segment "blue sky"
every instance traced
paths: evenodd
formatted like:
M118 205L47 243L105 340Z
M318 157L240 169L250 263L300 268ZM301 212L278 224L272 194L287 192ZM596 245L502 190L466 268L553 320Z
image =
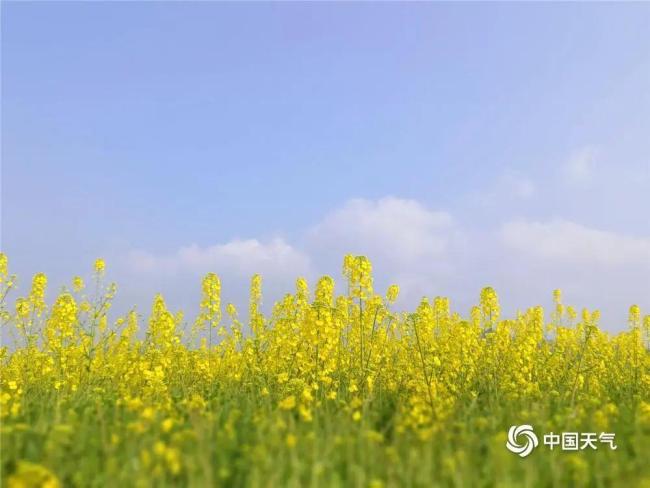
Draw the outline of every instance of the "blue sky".
M395 281L403 285L403 306L410 306L423 295L449 294L462 312L476 299L481 286L492 284L500 291L507 311L549 301L552 288L563 287L568 302L602 309L606 329L622 329L628 304L635 302L650 311L650 93L650 4L252 3L2 3L2 247L23 279L20 293L26 293L29 274L48 271L55 289L75 274L87 273L94 257L103 256L120 287L119 308L136 302L144 311L154 292L162 290L173 308L195 309L201 273L214 270L222 275L227 299L244 302L247 277L256 270L265 273L268 303L290 289L296 275L338 274L344 252L366 253L374 260L378 287Z

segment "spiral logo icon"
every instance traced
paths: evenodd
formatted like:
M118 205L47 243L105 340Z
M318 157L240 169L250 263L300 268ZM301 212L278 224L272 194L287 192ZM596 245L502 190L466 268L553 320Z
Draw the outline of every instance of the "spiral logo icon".
M508 433L508 438L506 446L509 450L523 458L527 456L538 446L539 442L537 437L533 430L532 426L528 425L522 425L518 426L511 426ZM525 441L520 444L521 440Z

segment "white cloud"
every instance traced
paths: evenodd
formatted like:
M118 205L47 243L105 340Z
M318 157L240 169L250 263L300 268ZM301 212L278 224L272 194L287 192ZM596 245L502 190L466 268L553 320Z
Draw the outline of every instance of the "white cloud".
M342 257L346 254L364 254L372 260L378 290L392 282L400 284L402 303L411 306L424 295L440 292L445 278L453 274L454 253L461 253L464 246L462 233L449 213L430 209L414 200L386 197L378 200L353 199L329 214L319 223L308 230L305 242L306 247L323 268L329 272L340 268Z
M448 255L451 239L457 234L452 218L448 213L430 210L413 200L386 197L376 201L361 199L353 199L329 214L320 222L306 231L303 243L304 251L280 238L264 242L255 239L237 240L205 247L194 244L182 247L169 255L159 255L137 249L129 253L128 260L129 266L135 271L141 273L162 273L170 275L182 272L190 272L196 274L212 271L248 276L253 273L271 273L288 272L295 276L299 274L310 274L312 266L310 255L325 252L335 253L339 260L346 253L366 254L387 264L405 266L408 271L409 264L420 263L424 259L440 259Z
M296 278L303 276L309 278L313 276L310 258L280 237L265 241L254 239L236 240L210 246L188 245L168 254L157 254L140 250L132 250L121 263L122 278L117 281L121 284L117 302L125 309L137 303L140 308L146 310L153 294L161 293L167 298L172 308L184 310L191 316L196 312L201 294L200 277L210 272L216 272L221 279L224 303L232 302L238 306L241 316L245 319L250 279L253 274L260 273L263 278L263 304L267 309L285 293L293 291Z
M253 273L263 274L271 302L292 289L294 281L300 275L313 278L319 273L337 276L344 254L365 254L372 260L378 288L387 285L389 281L401 284L403 298L412 301L436 290L451 272L452 264L451 255L463 247L461 234L449 213L429 209L414 200L387 197L378 200L352 199L327 215L318 223L304 231L303 236L295 245L278 238L265 242L256 239L240 240L204 247L193 244L166 255L137 250L129 253L127 265L138 277L132 281L154 280L171 294L187 293L187 289L175 291L179 283L211 271L218 273L224 282L224 291L228 287L238 295L245 294L247 281ZM189 294L183 302L192 302ZM241 303L245 298L232 298Z
M589 182L593 179L594 165L598 152L596 148L592 146L584 146L573 152L565 162L563 168L563 173L569 182L575 184L584 184Z
M236 240L209 246L187 245L165 255L141 250L132 250L124 263L129 275L124 288L126 302L137 300L145 303L153 293L160 291L166 296L175 297L174 302L186 310L194 310L200 293L198 277L208 272L216 272L222 279L225 301L232 301L242 306L246 303L248 281L254 273L260 273L264 279L264 301L268 306L287 292L292 291L297 277L304 276L311 280L319 274L331 274L337 279L343 256L348 253L368 255L373 262L375 281L378 290L393 281L400 284L403 303L410 307L423 295L430 295L441 290L444 276L450 276L452 249L456 252L463 246L459 231L449 213L429 209L414 200L387 197L378 200L352 199L327 215L315 225L305 230L294 244L278 238L263 242L256 239Z
M396 264L402 265L419 261L424 258L441 258L447 254L450 238L454 231L453 220L450 214L440 211L432 211L413 200L386 197L376 201L361 199L350 200L340 208L326 216L323 220L309 231L309 240L314 245L348 253L365 254Z
M545 259L560 261L573 264L580 263L590 263L609 266L617 266L626 264L650 267L650 239L633 237L590 228L565 220L555 220L544 223L521 220L507 223L501 228L501 237L505 245L522 253Z
M609 330L623 327L626 308L634 301L647 309L650 292L650 238L628 236L591 228L562 219L540 222L525 220L510 221L495 229L476 229L460 224L447 212L433 210L414 200L387 197L378 200L352 199L328 214L319 222L303 231L301 237L291 242L279 238L263 241L255 239L235 240L210 246L188 245L166 255L134 250L128 257L129 279L124 279L128 305L135 300L146 303L154 292L161 291L184 310L195 311L200 295L199 276L210 271L218 272L223 282L224 302L232 301L245 309L250 275L260 272L264 278L264 301L267 307L284 294L292 290L297 276L306 276L311 282L319 274L332 274L341 284L340 269L343 256L348 253L368 255L373 264L376 291L380 292L390 283L399 283L401 291L399 307L411 310L422 296L446 295L451 297L455 309L465 313L476 300L482 286L491 285L498 288L506 313L539 303L555 288L563 288L570 303L580 306L603 307L603 322Z
M495 255L498 260L486 270L486 275L496 280L497 290L503 291L504 304L520 307L538 302L549 303L550 291L556 288L563 289L566 304L602 310L602 327L611 331L625 330L627 311L630 305L636 303L644 310L650 310L650 237L637 237L591 228L565 220L557 219L543 222L522 220L506 223L499 230Z
M187 271L196 274L203 274L211 271L239 276L249 276L255 273L290 273L295 274L308 273L310 268L309 258L280 238L275 238L266 243L261 242L256 239L238 240L206 247L202 247L195 244L183 247L173 254L160 256L144 251L132 251L129 256L129 262L135 271L142 272L161 272L170 274Z

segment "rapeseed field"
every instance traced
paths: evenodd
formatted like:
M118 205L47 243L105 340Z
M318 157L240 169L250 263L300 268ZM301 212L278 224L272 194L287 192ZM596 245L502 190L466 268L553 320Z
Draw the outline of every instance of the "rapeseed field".
M248 312L240 314L232 304L221 303L221 280L213 272L204 276L197 319L170 311L161 295L155 297L147 318L134 311L120 317L108 317L118 287L105 281L105 261L97 260L88 283L78 276L48 304L46 300L47 275L37 273L20 297L5 254L0 254L0 316L4 337L10 338L0 351L0 391L2 487L238 487L365 487L650 486L650 317L632 304L625 330L613 336L599 328L599 312L565 305L560 290L553 292L555 307L550 311L536 305L511 317L502 316L497 292L488 286L477 295L477 305L461 315L445 297L424 297L415 311L396 311L397 284L381 292L373 288L371 263L363 256L345 256L343 266L346 294L335 294L335 281L325 275L311 288L303 278L267 315L261 312L262 276L252 276ZM587 443L574 450L546 442L545 433L615 434L613 442ZM516 425L532 426L537 440L523 456L507 448L509 428Z

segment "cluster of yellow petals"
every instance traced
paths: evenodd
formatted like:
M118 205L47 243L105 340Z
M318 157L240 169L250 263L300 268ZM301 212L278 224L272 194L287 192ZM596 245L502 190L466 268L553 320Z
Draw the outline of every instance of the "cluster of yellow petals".
M413 313L393 310L400 289L392 284L383 295L374 293L371 261L362 256L346 256L342 265L348 291L339 295L332 277L320 277L311 293L307 280L298 278L295 293L287 293L266 315L262 309L262 279L258 274L252 277L247 322L241 322L232 303L222 317L221 280L212 272L202 280L199 315L189 329L182 314L171 312L162 296L156 295L147 321L134 310L112 322L107 318L117 287L104 283L105 263L97 259L94 268L100 294L89 297L81 277L46 305L47 277L41 273L34 276L30 292L9 306L7 295L15 287L5 254L0 254L0 309L3 327L14 335L15 344L1 349L0 408L3 447L2 460L14 467L7 486L18 486L27 477L38 477L49 487L59 486L57 476L76 486L90 486L103 476L119 487L134 484L134 479L207 486L239 484L248 474L234 459L247 459L262 471L264 459L279 449L297 450L303 443L315 449L317 432L330 451L351 442L344 432L358 432L357 446L381 446L381 461L367 473L364 484L418 484L418 478L401 478L397 467L426 451L441 478L450 480L480 460L434 446L459 444L457 439L483 439L477 449L503 454L502 436L507 423L535 423L545 428L614 429L630 411L628 434L638 428L637 448L647 455L650 423L650 319L635 305L629 309L629 330L613 336L598 328L599 312L584 310L579 321L573 307L563 305L560 290L553 292L555 307L549 319L538 305L504 320L496 291L489 286L481 291L479 303L464 316L454 310L448 297L423 298ZM67 467L63 455L83 429L91 429L99 438L85 446L103 465ZM131 463L118 462L128 454Z

